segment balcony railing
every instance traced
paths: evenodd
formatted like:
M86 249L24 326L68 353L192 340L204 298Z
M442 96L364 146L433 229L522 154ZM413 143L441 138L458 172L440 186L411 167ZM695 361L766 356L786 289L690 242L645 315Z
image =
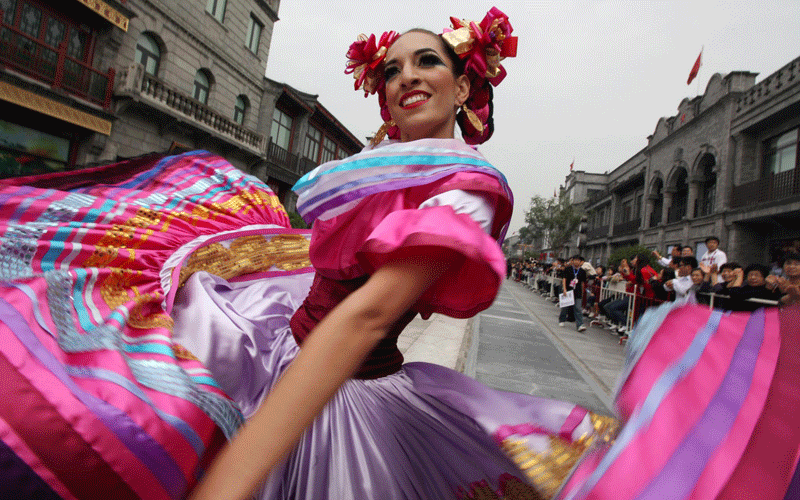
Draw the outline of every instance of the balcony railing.
M795 196L800 194L800 175L797 174L797 169L793 169L777 174L770 174L765 177L749 183L733 187L731 201L732 208L738 208L776 201Z
M668 209L667 223L671 223L680 221L686 216L687 212L687 205L686 200L682 200L675 203Z
M587 231L587 240L591 240L605 237L609 235L609 225L606 225L591 229Z
M662 216L662 206L655 206L652 213L650 214L649 225L650 228L656 227L661 224Z
M3 13L0 9L0 64L47 84L56 89L62 89L75 96L101 106L105 109L110 108L115 72L113 68L104 73L77 59L70 57L67 53L67 43L63 42L56 48L49 46L21 31L16 27L3 22Z
M134 64L120 72L120 76L116 90L118 94L129 94L144 97L156 105L179 113L199 124L206 126L221 135L235 140L260 153L264 151L266 143L266 137L239 124L217 112L178 89L145 72L142 64Z
M286 150L273 142L270 137L267 147L267 159L271 162L286 170L298 175L298 178L309 171L316 167L317 163L305 157L290 153Z
M641 219L639 218L628 221L620 223L614 225L614 236L629 234L635 232L639 230L641 223Z

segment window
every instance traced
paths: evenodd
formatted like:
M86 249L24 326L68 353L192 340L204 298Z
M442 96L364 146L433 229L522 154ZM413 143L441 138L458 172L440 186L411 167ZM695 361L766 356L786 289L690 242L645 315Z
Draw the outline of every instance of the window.
M797 163L798 129L794 129L775 138L768 140L765 147L766 153L766 163L767 167L772 174L779 174L794 169Z
M243 125L246 111L247 109L247 101L245 96L241 95L237 97L234 109L233 121L240 125Z
M247 47L255 54L257 54L260 42L261 34L263 30L263 24L258 21L255 17L251 15L250 20L250 24L248 32L247 43Z
M15 16L16 10L16 0L0 0L0 7L3 11L3 22L6 24L12 24Z
M221 23L224 21L224 17L226 4L226 0L208 0L207 2L206 11L210 14Z
M348 152L341 148L340 148L337 155L337 159L343 159L348 157L349 156Z
M273 143L287 151L290 149L293 121L292 117L291 117L279 109L275 109L270 136Z
M207 104L210 88L210 79L206 71L201 69L197 71L194 80L194 85L193 98L204 104Z
M139 37L136 48L135 61L142 64L144 66L146 73L157 76L161 55L160 49L158 44L152 36L143 32Z
M50 8L47 3L36 0L0 0L0 8L3 12L3 22L15 28L27 36L12 35L12 30L3 30L2 39L5 43L14 44L13 51L10 45L5 47L12 59L12 63L23 65L25 69L39 76L54 78L58 61L58 52L62 43L67 42L67 56L78 61L67 59L64 63L68 73L67 77L73 76L80 72L80 62L90 63L92 37L88 27L82 26Z
M305 157L315 162L318 160L319 156L320 145L322 138L322 134L320 130L312 126L310 126L307 134L304 155Z
M323 163L334 160L336 157L337 146L335 142L330 139L325 137L323 144L323 149L321 159L321 163Z

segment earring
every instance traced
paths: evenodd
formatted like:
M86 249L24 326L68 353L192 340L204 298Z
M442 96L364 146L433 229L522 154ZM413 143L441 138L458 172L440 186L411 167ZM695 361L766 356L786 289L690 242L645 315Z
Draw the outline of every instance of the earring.
M384 122L370 142L373 147L382 142L386 135L388 131L391 127L395 126L394 119Z
M468 107L466 103L462 105L462 109L466 116L469 121L475 130L479 133L483 133L484 128L483 124L475 112Z

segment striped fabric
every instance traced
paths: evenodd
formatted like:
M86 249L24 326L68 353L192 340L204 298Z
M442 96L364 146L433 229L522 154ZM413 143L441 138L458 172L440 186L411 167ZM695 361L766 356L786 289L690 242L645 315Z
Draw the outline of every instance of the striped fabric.
M796 337L797 327L782 327L778 309L761 309L753 313L727 313L698 306L671 304L649 312L636 330L628 357L630 363L622 378L615 404L625 424L613 444L586 457L565 485L558 497L564 499L666 500L732 498L754 498L778 500L783 498L795 469L800 448L800 432L789 433L772 423L776 393L788 379L797 390L797 373L780 364L782 338ZM763 472L754 473L741 466L753 457L748 450L760 441L774 444L766 469L776 478L770 488L762 484ZM722 493L732 484L738 485L734 492ZM774 445L785 438L783 450ZM800 417L795 408L791 419Z
M0 497L63 498L181 498L222 443L242 422L241 412L217 386L207 369L190 353L172 341L172 321L165 309L165 291L159 277L162 264L179 248L203 236L257 224L288 227L288 219L276 196L259 180L242 173L220 158L203 151L172 157L147 158L79 171L0 182L0 453Z
M452 174L457 171L478 172L488 174L497 178L505 188L509 206L513 207L513 196L502 173L493 166L476 150L460 140L424 139L405 143L386 140L374 148L368 148L353 156L342 160L325 163L302 177L293 188L298 194L297 210L308 223L318 218L325 220L350 210L363 198L372 194L403 189L430 183ZM500 232L499 242L503 242L508 224ZM506 220L501 214L497 219Z

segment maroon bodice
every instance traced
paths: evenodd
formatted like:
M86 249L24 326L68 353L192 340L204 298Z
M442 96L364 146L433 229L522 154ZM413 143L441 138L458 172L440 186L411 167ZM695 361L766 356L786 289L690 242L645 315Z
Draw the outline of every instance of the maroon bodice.
M300 346L313 328L337 305L366 282L369 276L346 280L336 280L325 277L317 273L308 295L301 306L292 317L290 324L293 335ZM403 357L397 346L397 339L401 332L417 314L414 310L404 313L392 326L387 335L369 354L354 377L362 379L373 379L392 374L399 370L403 362ZM352 335L357 335L361 332L353 331Z

